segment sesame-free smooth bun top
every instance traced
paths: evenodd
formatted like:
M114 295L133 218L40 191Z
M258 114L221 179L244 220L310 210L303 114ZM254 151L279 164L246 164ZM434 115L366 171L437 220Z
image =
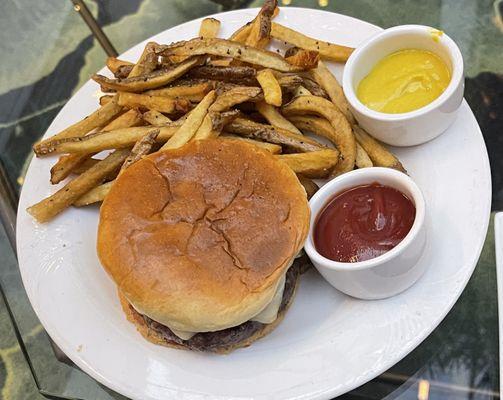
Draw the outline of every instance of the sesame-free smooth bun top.
M196 332L215 331L241 324L260 312L271 300L281 278L303 245L309 226L309 208L304 190L289 167L276 159L269 153L251 144L231 140L211 139L192 142L181 148L155 153L132 165L117 179L101 208L98 236L98 254L103 265L130 303L141 313L173 329Z

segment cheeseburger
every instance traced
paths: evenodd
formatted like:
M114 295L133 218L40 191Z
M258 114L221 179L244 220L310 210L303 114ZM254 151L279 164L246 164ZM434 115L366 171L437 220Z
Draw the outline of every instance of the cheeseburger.
M250 344L273 330L281 320L293 299L302 262L296 257L301 250L308 231L310 214L305 192L292 170L265 150L239 140L210 139L192 142L180 148L155 153L137 162L121 174L101 207L97 247L101 263L117 285L122 305L127 317L145 338L157 344L200 351L225 353Z

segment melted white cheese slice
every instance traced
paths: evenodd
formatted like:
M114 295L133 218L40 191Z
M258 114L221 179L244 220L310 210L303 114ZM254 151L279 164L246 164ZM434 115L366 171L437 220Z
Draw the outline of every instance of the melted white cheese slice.
M284 274L279 283L275 294L273 298L269 304L258 314L250 320L266 324L269 324L276 320L280 305L282 301L285 284L286 279Z

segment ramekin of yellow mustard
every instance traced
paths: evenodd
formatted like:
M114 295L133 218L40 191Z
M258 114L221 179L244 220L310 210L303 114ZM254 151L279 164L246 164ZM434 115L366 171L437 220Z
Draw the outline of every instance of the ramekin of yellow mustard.
M456 113L462 102L464 87L462 56L458 47L446 34L430 27L415 25L405 25L388 29L379 33L353 52L346 64L343 77L343 89L352 110L359 124L372 135L383 142L397 146L407 146L421 144L434 138L446 130L455 121Z

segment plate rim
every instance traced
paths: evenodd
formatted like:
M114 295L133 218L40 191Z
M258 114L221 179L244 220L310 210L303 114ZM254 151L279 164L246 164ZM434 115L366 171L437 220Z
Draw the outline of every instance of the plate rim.
M492 187L491 172L487 148L479 124L464 97L461 107L466 106L467 110L476 125L476 130L473 134L481 137L483 146L483 174L488 173L487 185L488 185L483 207L486 212L486 217L480 228L484 233L473 252L473 258L469 260L471 266L460 284L458 292L452 297L447 307L416 340L407 343L401 357L394 359L393 361L371 371L366 375L362 375L356 378L349 387L342 389L335 387L323 391L304 395L302 398L329 398L346 393L368 382L387 370L407 356L425 340L438 326L452 309L466 287L476 267L486 239L491 213ZM50 337L81 370L100 383L120 394L133 398L143 398L144 393L133 387L117 384L109 379L84 360L78 354L62 336L57 334L56 329L50 322L40 317L40 310L38 304L32 302L30 292L26 288L25 282L27 270L23 273L19 260L19 268L25 290L28 296L31 305L44 328ZM182 29L187 25L200 21L205 18L256 11L261 8L246 8L217 13L193 19L180 24L169 27L131 46L118 56L119 57L128 52L134 47L147 42L156 36L175 28ZM287 6L285 10L307 11L322 14L334 14L345 19L351 20L358 24L363 23L383 31L383 28L358 18L330 11L304 7L293 7ZM64 114L66 108L71 98L78 96L79 93L90 80L87 80L71 97L52 121L42 137L45 137L60 114ZM23 185L18 205L18 214L27 212L21 208L23 198L27 195ZM16 235L16 249L19 250L21 243L20 235ZM16 234L20 229L21 221L19 217L16 222ZM171 392L183 396L183 394L171 388L164 388ZM215 395L215 398L228 398L228 396ZM32 167L32 159L30 161L27 171ZM367 38L363 43L371 38Z

